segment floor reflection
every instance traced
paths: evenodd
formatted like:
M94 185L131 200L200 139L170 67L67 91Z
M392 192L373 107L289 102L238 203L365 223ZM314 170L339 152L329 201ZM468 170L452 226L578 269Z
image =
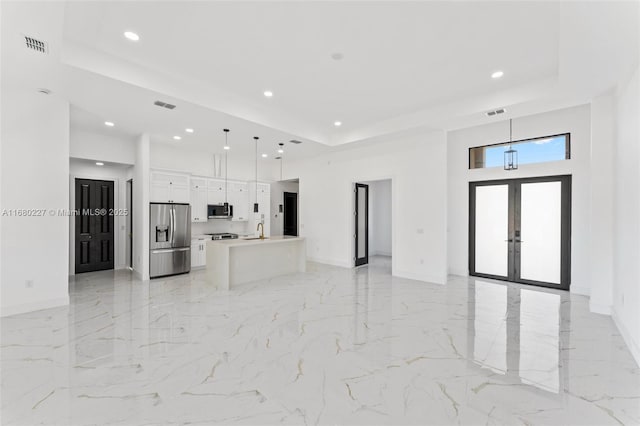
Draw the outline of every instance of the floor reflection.
M513 381L534 386L540 389L557 394L561 392L562 375L565 370L560 366L560 355L562 339L569 339L569 333L561 333L561 315L570 316L569 304L563 305L562 301L568 299L568 293L542 289L529 289L517 284L493 282L471 278L468 289L468 317L474 321L470 323L469 335L471 343L469 357L477 364ZM562 306L566 306L565 310L561 313Z
M450 277L446 286L391 276L391 258L373 257L369 266L350 269L310 263L306 273L251 283L227 292L218 292L207 283L204 271L143 283L126 271L85 274L72 280L70 306L2 319L2 424L128 425L145 424L540 424L640 424L640 372L610 318L590 313L587 298L565 292L468 277Z

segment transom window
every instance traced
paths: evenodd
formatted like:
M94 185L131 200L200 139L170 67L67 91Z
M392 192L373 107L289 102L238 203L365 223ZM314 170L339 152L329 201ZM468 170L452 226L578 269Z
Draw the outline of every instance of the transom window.
M511 148L517 151L518 161L519 165L526 164L540 163L570 159L570 133L556 135L496 144L469 148L469 169L499 167L503 167L504 163L504 152Z

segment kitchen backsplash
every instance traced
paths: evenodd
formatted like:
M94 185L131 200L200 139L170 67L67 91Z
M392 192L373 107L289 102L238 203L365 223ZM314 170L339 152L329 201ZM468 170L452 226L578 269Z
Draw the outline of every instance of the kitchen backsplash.
M199 235L209 233L217 233L228 232L238 234L248 234L252 233L247 230L248 226L248 222L233 222L229 220L211 219L205 223L199 222L192 223L192 235Z

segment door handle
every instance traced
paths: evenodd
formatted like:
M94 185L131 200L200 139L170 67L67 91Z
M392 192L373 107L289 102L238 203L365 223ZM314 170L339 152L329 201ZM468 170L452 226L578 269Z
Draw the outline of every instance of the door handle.
M169 242L172 243L173 243L174 224L173 211L173 207L171 207L169 211L170 213L170 217L169 236Z
M511 242L509 243L513 242L513 239L507 239L503 241L506 242Z
M163 253L178 252L182 252L190 250L190 247L186 247L188 248L174 248L160 249L152 250L151 253L156 254Z

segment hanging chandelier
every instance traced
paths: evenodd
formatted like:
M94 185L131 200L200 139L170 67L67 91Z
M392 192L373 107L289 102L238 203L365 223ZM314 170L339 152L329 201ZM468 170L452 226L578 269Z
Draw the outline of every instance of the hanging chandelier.
M509 149L504 152L504 170L518 170L518 152L512 148L512 118L509 121L510 132L509 141Z

